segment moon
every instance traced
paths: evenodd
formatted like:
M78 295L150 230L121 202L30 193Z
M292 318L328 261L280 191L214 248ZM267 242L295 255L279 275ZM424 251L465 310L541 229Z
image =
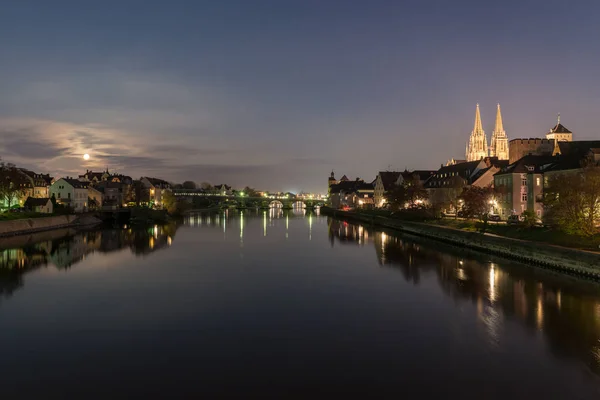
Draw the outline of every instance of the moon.
M83 155L83 159L85 160L89 160L90 159L90 155L86 153L86 154Z

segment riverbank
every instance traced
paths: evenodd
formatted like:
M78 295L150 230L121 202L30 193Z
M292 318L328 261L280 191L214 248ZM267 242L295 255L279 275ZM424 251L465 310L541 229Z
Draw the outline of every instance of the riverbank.
M101 221L92 216L86 215L79 216L75 215L61 215L63 216L58 216L35 218L25 218L8 221L0 221L0 237L7 237L34 233L70 227L92 225L102 222Z
M536 265L566 273L584 276L593 279L600 280L600 253L585 251L550 245L542 243L509 238L495 235L470 232L448 227L418 222L410 222L382 216L364 214L333 209L324 207L320 210L322 214L348 220L392 229L449 243L460 247L464 247Z

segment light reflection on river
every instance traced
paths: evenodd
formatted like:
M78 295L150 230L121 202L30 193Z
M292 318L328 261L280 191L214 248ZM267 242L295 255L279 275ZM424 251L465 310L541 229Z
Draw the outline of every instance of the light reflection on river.
M211 394L247 396L257 394L340 397L346 395L379 397L384 394L408 397L444 396L454 398L594 398L600 395L600 297L598 285L550 273L543 270L430 241L376 230L296 210L273 209L262 211L229 211L216 215L191 215L180 225L84 231L62 230L0 240L0 372L9 384L4 390L7 398L74 396L105 398L121 395L156 397Z

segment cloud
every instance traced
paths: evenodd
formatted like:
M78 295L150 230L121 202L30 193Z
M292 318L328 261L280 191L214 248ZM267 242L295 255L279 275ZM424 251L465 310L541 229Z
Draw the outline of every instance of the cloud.
M69 146L63 146L49 139L43 137L32 127L26 127L15 129L6 129L0 130L0 142L6 155L33 160L43 160L52 159L67 154L69 150Z

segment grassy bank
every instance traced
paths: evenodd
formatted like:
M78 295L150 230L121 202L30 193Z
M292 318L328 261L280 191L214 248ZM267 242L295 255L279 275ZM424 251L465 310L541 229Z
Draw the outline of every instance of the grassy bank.
M571 235L545 227L528 227L521 225L507 225L503 223L499 224L490 221L487 226L486 231L487 233L509 238L531 241L589 251L600 251L600 235L596 235L591 237L586 237ZM425 210L409 211L405 210L396 212L392 212L383 210L362 210L355 213L363 215L376 216L384 217L406 221L428 223L434 225L443 226L470 232L479 232L483 223L479 221L471 220L443 218L444 219L434 218Z
M524 226L489 223L486 229L487 233L510 238L532 241L590 251L598 251L600 243L600 236L585 237L568 234L545 227L535 227L529 228ZM477 231L481 228L482 223L477 221L467 220L439 219L426 222L437 225L450 227L467 231Z
M55 216L55 214L49 214L32 212L16 213L9 212L5 212L0 214L0 221L11 221L23 219L50 217Z

